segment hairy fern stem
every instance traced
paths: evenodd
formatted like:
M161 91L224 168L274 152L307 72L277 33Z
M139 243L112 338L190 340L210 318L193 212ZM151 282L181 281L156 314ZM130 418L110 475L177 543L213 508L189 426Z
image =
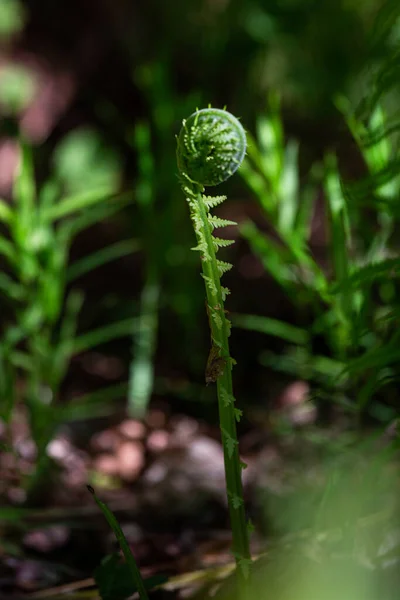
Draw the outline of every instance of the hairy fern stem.
M243 568L243 561L250 558L248 538L241 475L243 465L240 460L236 427L236 421L240 420L241 412L235 406L235 399L233 395L232 374L233 360L231 356L229 347L230 323L225 314L224 299L228 289L221 287L220 276L221 269L228 268L228 263L221 263L217 260L212 229L208 219L209 213L202 194L198 193L195 201L196 207L191 206L193 220L197 223L201 222L201 231L198 235L198 241L205 240L209 257L208 260L201 259L203 275L206 285L207 307L211 333L211 349L206 371L206 382L216 381L219 407L220 428L223 442L226 484L233 538L233 554Z
M220 426L223 445L227 496L233 540L232 550L241 575L247 578L251 561L241 474L244 464L240 461L236 424L240 419L241 411L235 407L232 382L232 368L235 362L230 355L229 338L231 325L225 314L224 302L230 290L221 285L221 276L232 268L231 264L217 259L216 254L219 248L231 245L234 241L218 238L213 234L214 229L237 224L231 221L212 216L211 209L225 201L225 196L210 197L203 194L205 185L216 185L229 177L239 167L245 151L245 135L242 126L230 113L216 109L206 109L197 112L184 122L178 141L178 162L182 189L187 199L198 245L192 249L200 253L211 336L211 347L205 374L206 384L216 382L218 398ZM197 180L201 175L203 182Z

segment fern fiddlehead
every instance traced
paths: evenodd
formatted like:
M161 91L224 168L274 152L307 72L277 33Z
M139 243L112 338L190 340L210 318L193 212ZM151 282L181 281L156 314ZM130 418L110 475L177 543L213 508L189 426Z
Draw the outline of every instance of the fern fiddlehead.
M214 229L237 224L212 215L211 210L225 200L225 196L205 196L204 187L218 185L233 175L240 165L246 152L246 134L240 122L226 110L209 108L197 111L184 121L177 142L177 159L181 185L187 200L197 240L197 246L192 249L200 253L202 271L206 292L206 302L211 334L211 348L207 363L205 377L207 384L216 382L219 406L220 426L224 450L226 485L233 539L233 553L242 574L246 576L249 570L250 555L241 477L243 465L240 461L236 429L236 422L240 419L241 411L236 408L232 385L232 367L234 363L229 350L230 323L226 316L223 304L230 290L220 284L222 275L231 269L232 265L215 257L218 249L234 242L214 236Z

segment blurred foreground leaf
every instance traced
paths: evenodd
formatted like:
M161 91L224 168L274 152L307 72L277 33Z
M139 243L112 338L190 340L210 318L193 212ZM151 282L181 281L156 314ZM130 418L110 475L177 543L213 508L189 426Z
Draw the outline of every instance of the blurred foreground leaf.
M137 587L132 584L132 576L129 567L126 563L122 563L118 554L113 554L105 557L99 567L97 567L94 573L94 577L102 600L124 600L137 591ZM155 587L160 585L167 581L167 577L161 575L157 575L146 579L143 582L147 590L151 590Z

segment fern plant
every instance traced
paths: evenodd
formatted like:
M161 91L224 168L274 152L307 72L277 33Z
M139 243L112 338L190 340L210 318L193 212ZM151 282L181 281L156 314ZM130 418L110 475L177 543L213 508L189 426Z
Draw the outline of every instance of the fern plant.
M214 235L214 229L236 224L212 215L211 210L225 200L226 196L206 196L203 188L220 184L233 175L240 165L246 152L246 134L240 122L226 110L208 108L197 111L184 121L177 142L177 157L181 186L187 200L198 244L193 249L200 254L206 293L206 304L211 334L211 347L205 371L205 379L207 384L216 382L219 406L220 426L223 443L227 494L233 538L233 551L240 573L246 577L249 569L250 555L241 477L241 471L244 466L239 457L236 423L241 418L241 411L235 407L232 383L232 368L235 361L230 355L229 345L230 325L223 306L230 289L220 284L222 275L231 269L232 265L215 257L219 248L231 245L233 241L220 238Z

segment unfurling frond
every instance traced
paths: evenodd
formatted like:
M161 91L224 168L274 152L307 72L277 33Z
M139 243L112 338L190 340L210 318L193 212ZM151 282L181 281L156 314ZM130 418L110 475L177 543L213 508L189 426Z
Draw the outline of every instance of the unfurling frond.
M215 186L223 182L236 172L243 160L246 150L246 134L239 120L231 114L225 110L208 108L197 111L184 121L177 140L177 154L178 166L180 173L186 173L188 179L199 186Z
M233 530L233 552L238 565L247 578L249 569L250 551L248 542L241 479L241 470L235 421L239 420L241 411L234 406L231 371L234 361L230 355L229 346L230 323L225 314L224 302L229 292L228 288L221 286L220 277L232 268L232 264L216 259L216 253L219 247L231 246L233 241L212 236L214 229L236 223L211 215L211 210L226 200L226 196L209 197L203 194L205 187L218 185L230 177L239 167L245 155L246 149L246 134L239 120L225 110L214 109L210 108L198 110L183 122L182 128L177 139L177 157L182 187L188 202L198 244L195 249L201 252L202 268L206 291L206 305L211 333L211 346L205 371L205 384L216 383L219 400L220 419L226 471L227 493Z

